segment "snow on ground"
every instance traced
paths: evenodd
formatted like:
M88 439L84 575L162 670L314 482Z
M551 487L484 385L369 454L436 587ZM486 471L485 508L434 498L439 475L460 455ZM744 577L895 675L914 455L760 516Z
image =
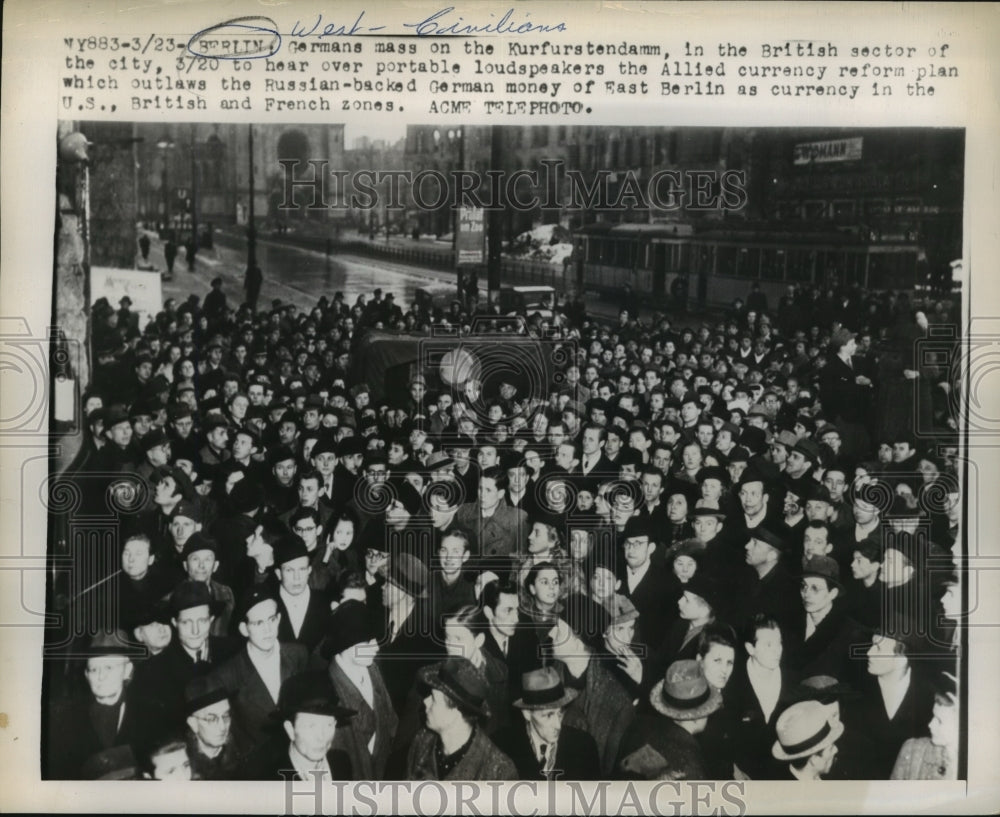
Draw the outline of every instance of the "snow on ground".
M564 261L572 253L571 232L557 224L539 225L531 230L520 234L507 248L507 255L516 258L547 262L557 265L562 265Z

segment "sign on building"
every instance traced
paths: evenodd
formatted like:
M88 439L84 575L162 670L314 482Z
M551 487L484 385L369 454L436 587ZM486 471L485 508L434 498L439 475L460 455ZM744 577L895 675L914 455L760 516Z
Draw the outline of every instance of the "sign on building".
M138 326L141 331L162 309L162 292L160 273L96 266L91 268L90 293L91 305L103 296L113 308L118 309L121 297L128 296L132 302L130 310L138 315Z
M863 137L795 144L793 151L793 164L798 166L816 163L824 163L861 160Z
M457 241L456 239L457 265L484 263L484 243L485 239L484 212L483 208L463 207L459 211Z

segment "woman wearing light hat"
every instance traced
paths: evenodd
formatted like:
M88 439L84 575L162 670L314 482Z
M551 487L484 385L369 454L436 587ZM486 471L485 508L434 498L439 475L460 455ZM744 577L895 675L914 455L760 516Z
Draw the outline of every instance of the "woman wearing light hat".
M777 740L772 748L772 754L777 761L787 762L787 780L819 780L831 770L837 751L836 743L844 731L843 722L831 720L829 708L817 701L802 701L791 706L780 715L776 725Z

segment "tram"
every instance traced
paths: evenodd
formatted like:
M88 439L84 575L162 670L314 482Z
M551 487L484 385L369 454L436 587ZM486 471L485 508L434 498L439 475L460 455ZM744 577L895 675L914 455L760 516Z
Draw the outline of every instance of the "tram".
M680 223L599 223L583 226L574 235L574 272L578 288L610 294L630 285L636 296L685 301L699 308L729 306L735 298L745 299L754 281L773 303L792 285L858 285L869 290L915 290L926 277L925 254L914 233L861 232L861 227L843 231L745 223L732 227L715 224L710 227Z

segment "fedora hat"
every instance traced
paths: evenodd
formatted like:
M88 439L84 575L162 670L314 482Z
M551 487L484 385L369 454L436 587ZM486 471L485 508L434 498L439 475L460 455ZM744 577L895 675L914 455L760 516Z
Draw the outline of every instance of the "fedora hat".
M331 716L340 724L357 714L355 710L350 709L341 705L338 693L326 671L316 670L291 676L281 685L276 715L283 720L293 720L296 714L303 713Z
M719 709L722 703L721 693L709 685L698 662L694 660L680 660L671 664L666 673L664 680L657 682L650 693L650 701L655 709L662 714L675 720L694 720L708 716Z
M389 561L388 574L388 580L410 595L416 598L423 598L427 597L428 572L426 566L416 557L408 553L393 554Z
M780 536L771 529L763 524L748 530L748 540L756 540L764 543L782 553L788 550L789 544L785 538Z
M562 680L555 668L550 665L522 674L522 697L513 702L515 707L524 710L537 710L561 708L574 700L578 694L576 690L565 688Z
M79 657L85 659L108 656L145 657L145 648L141 645L130 642L124 630L116 629L96 633L87 643L83 649L76 652Z
M328 628L329 633L320 644L318 650L325 661L359 644L364 644L376 637L371 622L370 612L364 602L352 599L340 603L333 611L329 619Z
M174 617L184 610L195 607L208 606L211 615L218 616L225 608L225 604L212 596L208 587L205 583L189 579L181 582L175 589L170 597L170 608Z
M200 676L190 680L185 686L184 693L185 713L190 716L204 708L218 702L229 698L230 694L226 687L220 682L211 676Z
M433 664L420 670L420 681L426 686L441 691L454 701L484 717L490 716L487 700L489 690L485 678L469 659L462 657L449 657L445 661Z
M789 761L810 756L833 744L843 733L844 727L841 721L831 722L829 708L818 701L808 700L793 704L780 715L776 724L777 741L773 744L772 754L776 760Z

